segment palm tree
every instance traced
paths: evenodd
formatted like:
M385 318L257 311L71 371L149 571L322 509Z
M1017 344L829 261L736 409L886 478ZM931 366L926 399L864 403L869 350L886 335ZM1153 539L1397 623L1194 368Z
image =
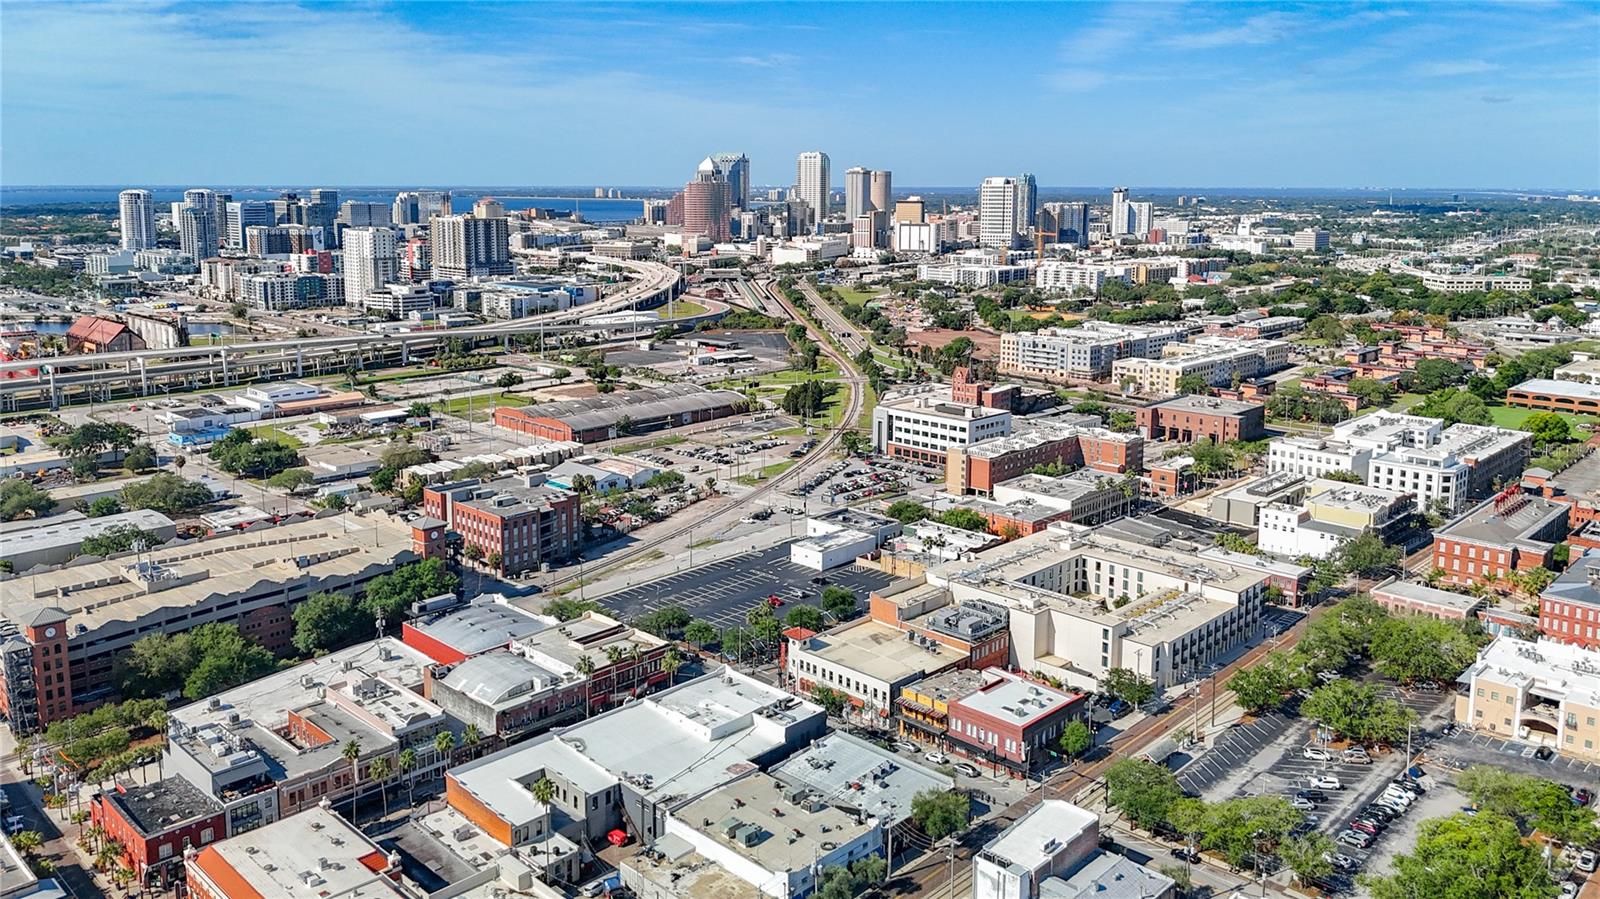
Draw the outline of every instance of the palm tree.
M43 842L42 835L36 830L24 830L12 835L11 842L14 848L23 853L29 853L39 848Z
M120 865L124 854L123 847L115 841L106 841L94 855L94 864L97 869L107 871L112 870Z
M546 775L530 786L530 792L535 800L546 806L551 804L555 796L556 788L552 781Z
M475 724L468 724L463 732L462 739L463 746L468 750L469 757L476 758L476 749L482 739L479 731Z
M80 827L80 835L79 840L80 844L85 842L86 836L87 823L90 818L90 813L84 810L80 810L72 813L70 821Z
M661 663L661 668L668 676L668 684L669 688L675 681L675 675L683 663L682 659L675 648L669 647L662 656Z
M31 771L33 744L33 737L24 735L18 739L14 749L14 754L18 760L25 776L31 776Z
M410 774L416 768L417 757L415 751L408 747L398 754L396 765L399 772L406 777L407 783L409 804L414 805L414 779Z
M583 675L587 676L593 673L596 666L593 658L586 654L579 657L574 666L576 671Z
M436 735L434 742L435 748L448 765L456 744L455 736L451 731L445 730Z
M361 752L361 747L359 741L353 738L343 745L341 755L352 764L352 821L356 821L356 806L358 795L359 773L359 763Z
M390 763L387 757L380 757L373 760L368 767L369 779L378 782L380 795L382 802L382 817L387 818L387 787L384 782L390 774Z
M614 645L610 645L605 647L604 651L609 665L615 665L622 659L623 651L621 647Z

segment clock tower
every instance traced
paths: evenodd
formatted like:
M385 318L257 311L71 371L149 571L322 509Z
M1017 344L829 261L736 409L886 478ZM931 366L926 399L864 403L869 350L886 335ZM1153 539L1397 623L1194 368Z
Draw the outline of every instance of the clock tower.
M74 713L74 709L68 648L68 613L56 607L46 607L38 611L24 626L23 633L32 647L33 698L37 709L37 725L41 729L56 721L71 717Z

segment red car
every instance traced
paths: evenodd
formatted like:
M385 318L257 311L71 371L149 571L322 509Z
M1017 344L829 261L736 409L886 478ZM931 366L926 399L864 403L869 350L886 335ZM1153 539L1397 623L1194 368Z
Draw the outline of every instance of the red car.
M766 601L769 607L773 608L777 608L784 605L784 600L775 594L768 596Z

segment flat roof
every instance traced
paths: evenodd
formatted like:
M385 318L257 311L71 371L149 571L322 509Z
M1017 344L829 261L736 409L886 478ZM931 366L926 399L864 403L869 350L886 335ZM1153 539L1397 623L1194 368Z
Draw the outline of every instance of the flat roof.
M912 799L919 793L929 790L948 791L954 788L953 778L850 734L835 731L818 738L809 747L772 769L772 774L785 783L808 788L832 805L847 809L857 809L881 819L891 826L910 817Z
M635 647L646 653L658 648L666 642L647 632L625 625L613 618L592 611L565 622L553 622L542 629L518 639L512 650L548 667L563 670L574 668L585 654L598 664L605 658L607 647L614 646L625 651Z
M1103 852L1096 855L1067 878L1053 877L1045 878L1039 885L1038 899L1146 899L1150 897L1168 895L1175 887L1175 880L1119 854Z
M934 674L913 683L905 685L902 689L933 698L948 704L983 687L987 680L983 671L966 668L957 668Z
M264 591L279 593L288 581L333 580L354 575L378 565L390 566L400 552L410 552L410 527L384 514L362 515L346 513L242 532L235 532L148 552L136 563L124 560L92 562L42 573L10 582L0 615L22 624L43 607L59 607L70 615L74 625L83 625L91 631L108 623L133 621L158 610L196 606L227 595L249 596Z
M985 847L984 851L1029 870L1039 870L1054 857L1054 851L1046 852L1042 847L1054 843L1058 845L1069 844L1085 831L1098 828L1098 817L1093 813L1063 800L1045 799L1022 816Z
M708 390L694 385L676 384L643 389L513 408L517 414L533 418L546 418L561 421L577 432L611 426L625 417L642 421L716 408L746 401L743 394L726 390Z
M478 702L493 708L501 708L521 701L523 697L550 689L568 680L563 673L547 669L519 655L506 652L494 652L472 657L456 665L440 683Z
M1528 535L1544 527L1552 518L1568 516L1570 506L1528 494L1517 494L1504 498L1491 497L1435 532L1437 538L1467 540L1505 548L1515 542L1548 542L1534 541Z
M1542 379L1530 379L1514 386L1512 390L1530 393L1541 393L1568 396L1581 399L1600 399L1600 385L1568 380Z
M171 776L152 784L137 785L131 788L119 787L103 794L107 800L119 806L128 820L145 836L153 836L168 831L186 822L222 812L222 805L183 777Z
M1463 612L1469 612L1486 602L1485 598L1437 589L1426 585L1404 581L1392 580L1374 587L1371 592L1374 596L1383 595L1394 596L1408 600L1457 610Z
M917 675L923 675L952 666L967 658L967 654L935 641L932 645L910 641L906 632L871 619L862 620L809 638L801 651L875 679L893 684Z
M1199 395L1187 395L1152 404L1151 408L1166 411L1183 411L1210 414L1236 416L1246 414L1255 410L1264 410L1264 406L1260 404Z
M172 531L176 524L167 516L151 509L137 509L94 518L79 517L60 520L43 519L30 522L32 526L5 531L6 543L5 554L13 557L66 545L74 545L118 527L133 527L146 532Z
M419 621L409 622L413 629L466 655L474 655L507 645L514 640L543 630L554 623L554 619L535 615L505 602L480 600L465 606L447 610ZM429 527L419 520L411 523L413 527Z
M1577 645L1543 639L1533 642L1502 634L1480 651L1478 660L1461 678L1466 681L1488 676L1498 682L1524 686L1545 698L1568 701L1591 708L1600 708L1600 652Z
M228 897L254 896L269 899L318 895L348 897L402 897L406 895L388 875L391 863L387 854L355 827L327 808L313 807L302 812L232 836L203 848L193 862Z
M451 502L456 504L502 517L507 517L548 508L555 502L575 496L570 491L543 484L530 484L524 476L498 478L493 480L459 485L471 490ZM440 490L455 489L458 485L442 484L435 488Z
M677 808L673 816L730 852L754 862L767 871L794 871L807 869L833 846L851 843L880 826L875 820L868 824L832 804L808 807L787 801L785 785L770 775L759 773L733 781ZM736 824L759 829L752 846L746 845L726 832Z
M966 708L1001 720L1023 725L1085 700L1083 694L1071 694L1015 676L996 668L985 670L988 683L979 690L952 701L951 705Z

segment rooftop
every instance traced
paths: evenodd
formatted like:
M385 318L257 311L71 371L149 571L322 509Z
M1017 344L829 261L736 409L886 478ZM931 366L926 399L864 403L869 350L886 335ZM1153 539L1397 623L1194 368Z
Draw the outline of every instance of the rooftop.
M927 384L894 391L878 402L880 408L914 412L970 421L1010 415L1009 411L995 408L964 404L954 402L952 387L942 384Z
M642 652L649 652L662 646L665 642L650 633L626 626L617 620L595 612L587 612L576 619L548 625L541 630L518 639L512 650L547 668L563 671L575 668L580 658L586 655L600 667L604 667L607 648L613 646L624 651L636 647Z
M1514 386L1513 390L1526 393L1535 393L1574 397L1580 399L1600 400L1600 385L1570 380L1540 379L1530 379Z
M751 885L718 863L699 854L683 838L673 834L666 834L651 844L651 854L637 853L623 860L622 865L631 869L657 888L656 896L684 896L696 899L748 899L752 893Z
M184 778L173 776L152 784L136 786L130 789L121 787L103 794L106 800L120 807L126 818L145 836L153 836L170 830L184 823L223 812L222 805Z
M988 681L983 671L967 668L949 669L910 684L903 688L922 696L929 697L947 704L978 690Z
M893 684L909 678L950 667L967 658L967 654L936 641L913 641L914 634L871 619L865 619L818 635L808 640L804 650L827 661L878 680Z
M1023 725L1056 712L1063 708L1086 701L1082 694L1064 692L1028 680L997 668L991 668L984 671L988 683L978 691L954 700L954 705L1019 725Z
M985 847L985 852L1031 871L1040 869L1053 859L1056 847L1072 842L1085 831L1098 829L1098 817L1093 813L1064 800L1046 799L1027 812Z
M732 782L687 803L673 813L673 817L710 838L719 845L771 872L804 870L835 846L847 844L878 827L876 819L864 824L856 815L819 801L805 790L788 787L772 776L758 773Z
M465 655L471 656L508 645L513 640L544 630L553 623L553 619L536 616L505 602L480 600L468 605L451 609L409 624L413 629ZM428 525L412 522L413 527Z
M520 702L528 695L543 692L560 685L569 679L562 673L549 670L519 655L499 652L475 656L455 666L441 683L445 686L467 696L474 701L497 709Z
M318 807L233 836L202 849L192 862L229 899L298 899L307 895L353 897L401 897L405 895L388 875L392 867L398 867L398 858L392 859L360 831L329 809Z
M1435 532L1436 537L1506 547L1515 543L1545 545L1550 541L1537 541L1531 535L1541 531L1556 518L1566 519L1571 508L1566 504L1554 502L1539 496L1519 493L1502 493L1486 500Z
M1478 660L1459 680L1469 682L1479 677L1488 677L1498 682L1522 686L1544 698L1569 701L1592 708L1600 708L1600 652L1571 644L1542 639L1535 643L1502 634L1480 651Z
M1541 595L1559 601L1600 606L1600 555L1585 555L1579 558L1548 587Z
M145 532L172 532L175 523L168 516L149 509L138 509L94 518L77 517L59 521L48 519L29 523L23 527L6 530L5 556L19 558L25 555L53 548L81 544L85 539L100 535L113 528L122 527L133 527ZM165 538L159 538L157 543L164 542Z
M1453 609L1466 613L1485 603L1485 598L1437 589L1426 585L1405 581L1391 580L1374 587L1371 592L1376 596L1380 594L1393 596L1416 602Z
M549 508L553 503L573 497L571 492L541 483L530 483L532 476L515 476L480 482L474 488L453 501L457 504L503 517L512 517ZM452 489L458 485L439 485L439 490ZM472 487L471 481L459 486Z
M1038 423L1007 436L993 438L971 444L964 449L967 456L978 459L991 459L1010 453L1047 445L1056 442L1075 438L1082 433L1090 433L1097 439L1114 441L1126 443L1141 439L1137 435L1120 433L1101 428L1089 428L1049 423Z
M913 797L926 790L949 791L955 786L951 777L844 732L835 731L818 738L806 749L774 768L771 773L784 783L807 788L827 802L846 811L858 810L891 826L909 817Z
M746 401L741 393L724 390L709 391L694 385L678 384L532 405L514 410L520 415L532 418L546 418L562 421L576 431L608 427L626 417L639 421L675 416Z
M1067 878L1053 877L1044 879L1039 886L1039 899L1146 899L1167 894L1175 888L1175 880L1121 855L1107 852L1098 854Z
M258 530L232 533L147 552L137 564L126 560L92 562L30 576L24 586L13 580L0 614L21 624L42 607L58 606L70 615L73 623L93 630L110 622L131 622L158 610L197 606L220 595L253 595L262 591L281 592L285 582L347 578L378 565L392 566L397 554L411 549L409 528L385 515L346 514L294 522Z
M1264 408L1261 404L1223 399L1200 395L1188 395L1153 404L1151 408L1166 411L1192 412L1219 415L1244 415Z
M1366 512L1375 512L1383 510L1405 497L1406 493L1363 485L1318 479L1313 481L1307 502L1330 507Z

